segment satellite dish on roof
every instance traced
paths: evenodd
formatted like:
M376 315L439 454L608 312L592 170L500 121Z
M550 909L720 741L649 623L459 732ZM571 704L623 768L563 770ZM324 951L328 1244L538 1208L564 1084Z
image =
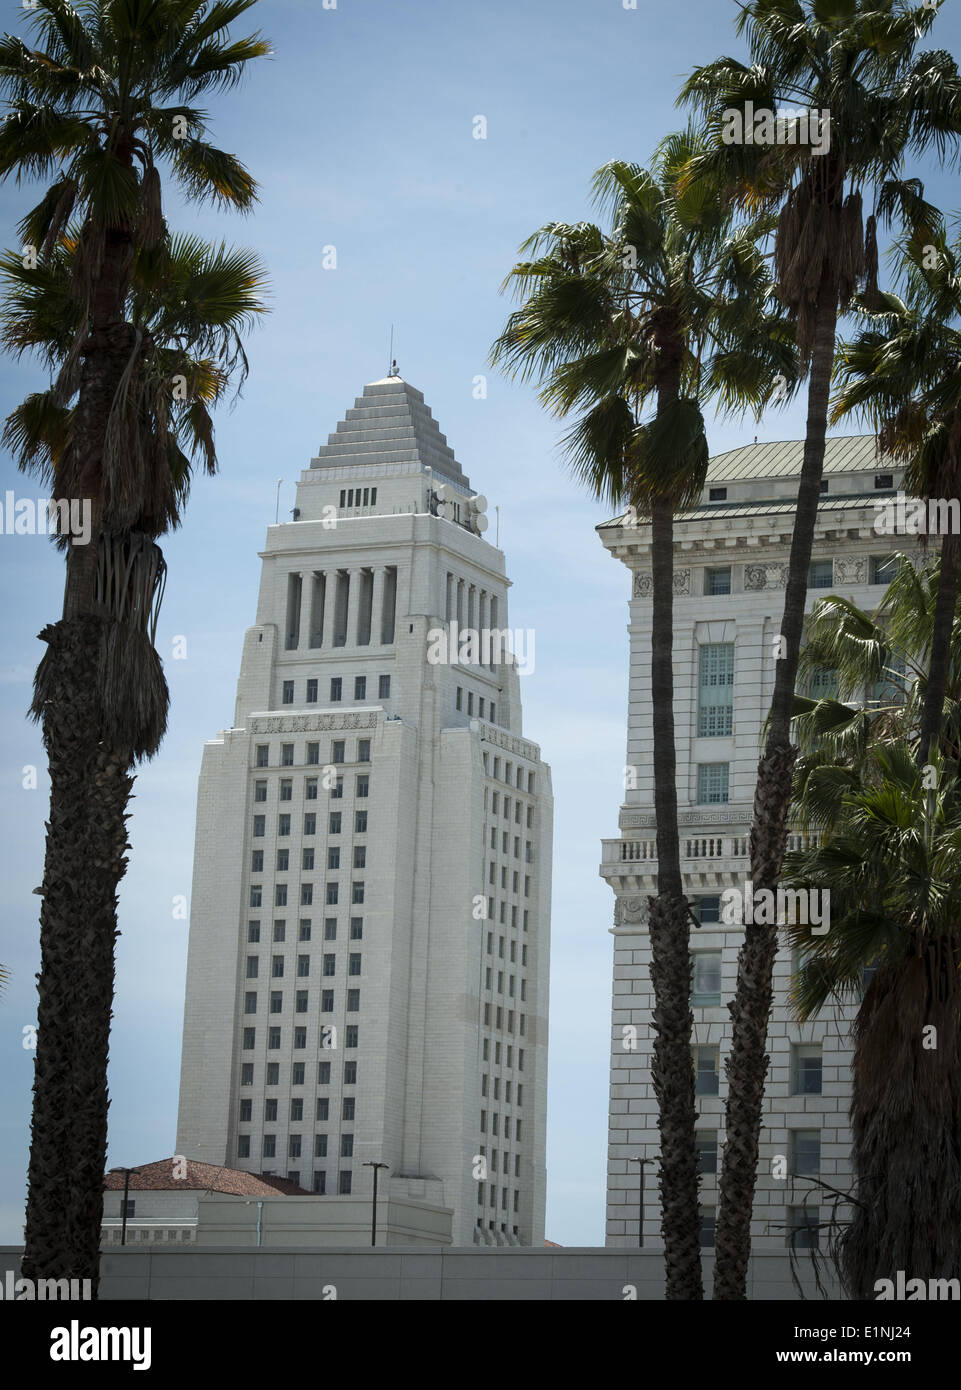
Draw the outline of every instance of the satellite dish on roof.
M488 527L488 519L485 514L488 504L486 497L481 494L476 494L469 499L467 505L470 528L477 534L482 534Z

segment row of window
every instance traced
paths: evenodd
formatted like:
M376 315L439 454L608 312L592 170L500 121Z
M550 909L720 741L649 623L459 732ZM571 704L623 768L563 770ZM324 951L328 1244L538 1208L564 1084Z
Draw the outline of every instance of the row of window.
M874 474L874 490L879 491L886 491L894 488L894 475L885 473ZM709 487L708 494L708 501L714 503L726 501L728 497L728 487L719 485ZM820 493L824 495L829 493L830 485L830 478L822 478L820 482ZM843 481L850 487L850 479L846 476Z
M278 838L291 836L292 817L290 813L279 813L277 821L277 833ZM310 837L317 834L317 812L307 812L303 818L303 837ZM328 834L340 834L342 825L341 812L330 813L328 824ZM355 812L355 833L367 833L367 811ZM357 778L356 795L362 798L369 796L369 782L367 778ZM339 778L336 788L331 789L331 797L340 800L343 796L343 778Z
M528 864L533 863L533 845L531 841L524 841L524 862ZM509 854L511 841L508 830L502 830L501 835L502 842L501 847L502 853ZM518 835L513 840L513 858L520 859L521 855L521 839ZM490 848L496 852L496 827L491 827ZM493 862L491 862L490 869L494 868Z
M365 902L365 881L351 881L351 902L357 906ZM324 901L327 906L339 904L339 882L326 882ZM275 884L274 906L281 907L288 906L288 884ZM249 907L263 907L263 884L250 885ZM301 906L313 904L313 884L301 884L300 897L299 901Z
M485 1002L483 1006L483 1023L485 1027L493 1026L496 1031L503 1031L504 1009L501 1005L494 1006L489 1002ZM515 1013L514 1009L507 1009L507 1025L506 1032L514 1034ZM522 1012L518 1017L518 1032L521 1037L526 1035L526 1017Z
M322 973L324 977L333 977L336 973L336 954L324 952L322 959ZM350 952L348 956L348 976L359 976L362 972L362 958L360 952ZM271 959L271 978L284 978L285 958L281 955L274 955ZM306 978L310 973L310 955L297 955L297 977ZM247 956L248 965L247 978L257 978L259 971L257 956ZM256 1008L245 1011L254 1012Z
M482 1217L478 1217L476 1224L479 1230L484 1230L484 1222ZM491 1232L495 1231L495 1221L488 1221L488 1228ZM507 1227L506 1223L501 1223L500 1228L501 1233L507 1234ZM511 1227L513 1235L517 1236L519 1233L519 1227L515 1225Z
M532 796L535 792L535 773L524 769L520 764L516 765L510 760L503 760L498 756L493 757L491 766L491 758L488 751L484 750L482 755L485 774L513 786L518 790L525 790ZM500 774L503 761L503 780Z
M498 939L498 947L497 954L500 959L505 959L507 940L501 935ZM490 955L494 955L494 932L487 932L486 952ZM509 958L512 964L517 962L517 942L509 941ZM527 944L521 944L520 961L522 966L527 966Z
M701 643L699 652L697 737L715 737L730 736L733 731L734 680L735 674L735 643ZM814 699L835 699L838 692L837 674L833 669L818 667L811 672L807 684L807 694ZM895 680L885 679L876 682L869 693L869 698L876 701L893 701L903 697L903 691ZM903 663L895 661L891 668L895 675L904 673Z
M493 982L493 972L491 967L486 967L485 978L485 990L504 995L504 971L497 971L495 992ZM515 975L509 975L507 992L510 998L515 997L516 979ZM520 998L522 1002L526 1001L526 980L522 977L520 981Z
M511 1135L512 1117L508 1116L501 1117L498 1112L491 1112L481 1109L480 1114L480 1133L488 1133L497 1138L501 1132L501 1122L503 1118L503 1138L508 1139L513 1138L516 1143L522 1139L522 1119L518 1117L513 1122L514 1133ZM488 1131L488 1120L491 1124Z
M337 1175L338 1180L336 1190L339 1195L349 1195L352 1191L352 1175L350 1170L341 1170ZM315 1170L313 1174L313 1185L312 1190L315 1195L325 1195L327 1191L327 1174L325 1170ZM289 1170L287 1174L287 1179L300 1185L300 1173L296 1170Z
M267 1028L268 1040L267 1044L268 1050L282 1050L282 1028L278 1025ZM305 1050L307 1046L307 1026L295 1026L293 1030L293 1050ZM246 1025L242 1030L242 1050L253 1050L256 1046L256 1027ZM360 989L347 990L347 1012L358 1012L360 1007ZM333 1012L334 998L334 991L322 991L322 1012ZM306 992L303 992L303 1007L298 1012L306 1012L307 1006ZM296 1003L301 1003L301 992L297 992Z
M788 1220L785 1244L797 1250L815 1249L819 1248L819 1211L814 1207L794 1205L787 1207ZM715 1244L716 1210L714 1206L700 1207L700 1248L714 1248Z
M345 782L344 775L324 779L325 789L329 790L330 799L343 799ZM357 799L367 799L370 794L370 774L356 774L354 790ZM319 800L319 778L304 778L304 800ZM281 778L279 784L279 798L280 802L293 801L293 779ZM278 829L278 834L290 834L290 813L280 815L278 825L285 822L287 829ZM255 786L255 801L266 802L266 795L257 795L262 784L258 782ZM363 831L366 831L366 820L363 825ZM316 833L316 824L314 830L309 833ZM356 827L360 832L359 822Z
M505 1066L509 1069L514 1066L514 1048L512 1044L504 1043ZM484 1037L482 1045L482 1054L484 1062L489 1062L491 1057L491 1039ZM502 1057L502 1044L499 1040L493 1043L493 1055L495 1065L500 1065ZM517 1071L524 1071L524 1048L517 1048Z
M705 568L703 593L707 596L726 596L732 594L732 566L718 566ZM876 555L870 557L870 584L875 585L888 585L895 576L897 565L896 558L890 555ZM809 589L831 589L834 585L834 559L811 561L807 583Z
M497 904L492 896L487 898L485 920L494 921L496 911L499 925L507 925L507 904L503 901ZM516 929L518 926L518 909L517 905L510 905L510 927ZM528 932L529 910L525 907L521 912L523 931ZM525 878L525 894L529 895L529 879Z
M340 509L377 505L377 486L372 487L360 487L340 490L339 505Z
M791 1129L789 1133L789 1175L800 1177L818 1177L821 1170L821 1135L818 1129ZM698 1157L698 1173L708 1176L716 1176L718 1171L719 1141L719 1131L715 1129L699 1129L694 1132Z
M477 715L480 719L488 718L491 723L496 723L496 701L490 700L488 705L483 696L477 696ZM464 711L465 693L463 687L456 687L455 705L456 711ZM475 693L469 690L466 693L466 712L469 716L473 716L475 712ZM488 711L485 716L485 707Z
M334 766L346 763L346 740L331 740L331 752L328 762ZM355 763L367 763L371 761L371 738L357 739ZM280 767L295 766L295 744L283 742L280 746ZM307 741L305 749L305 758L307 766L320 764L320 741ZM269 745L255 745L255 767L260 768L270 767L270 749ZM263 795L255 795L256 800L266 800L266 792L267 782L255 782L255 789L263 787ZM281 788L285 785L282 779Z
M491 1097L496 1100L501 1099L501 1078L494 1076L492 1080ZM513 1085L511 1079L504 1079L504 1093L503 1098L506 1103L512 1103ZM487 1073L483 1073L481 1080L481 1095L487 1098L491 1079ZM516 1089L516 1104L522 1107L523 1099L523 1085L518 1083Z
M277 1157L276 1135L265 1133L262 1137L261 1156L264 1160ZM298 1134L289 1134L287 1146L287 1158L299 1158L303 1156L302 1136ZM328 1135L314 1135L313 1157L328 1157ZM341 1134L339 1150L340 1157L353 1157L353 1133ZM248 1159L251 1155L251 1134L240 1134L238 1138L238 1157Z
M271 979L279 979L284 978L285 961L283 956L275 955L271 958ZM298 979L308 978L310 971L310 956L298 954L296 975ZM259 979L259 956L247 956L246 979ZM332 978L336 972L335 967L336 957L331 953L325 953L323 957L323 977ZM348 975L354 977L361 975L361 958L359 953L351 953L348 958ZM322 1012L330 1012L333 1006L331 1001L331 1009L322 1008ZM256 1004L253 1009L246 1009L245 1012L256 1012Z
M269 1061L266 1065L265 1086L276 1086L280 1084L280 1063ZM344 1030L345 1038L345 1048L351 1049L359 1047L359 1029L357 1025L347 1025ZM292 1066L291 1086L306 1084L305 1062L294 1062ZM318 1062L317 1085L326 1085L331 1083L331 1063L327 1061ZM254 1086L254 1063L241 1063L241 1086ZM353 1072L352 1079L348 1082L347 1069L349 1064L345 1062L344 1084L354 1084L356 1080L356 1068ZM336 1030L331 1029L329 1033L333 1034Z
M357 1060L348 1059L343 1062L342 1083L344 1086L357 1084ZM296 1061L292 1063L291 1086L306 1085L306 1062ZM332 1063L328 1061L318 1062L317 1085L330 1085L332 1081ZM280 1085L280 1064L276 1062L267 1062L265 1083L268 1087ZM240 1120L250 1120L252 1101L241 1099L240 1104ZM321 1117L321 1107L318 1099L317 1116ZM328 1118L328 1112L324 1111L323 1118ZM253 1064L243 1064L248 1067Z
M816 1043L801 1043L791 1045L791 1095L820 1095L822 1091L823 1062L821 1045ZM695 1072L695 1094L705 1096L715 1096L719 1095L720 1075L720 1051L718 1045L695 1045L692 1049Z
M533 827L534 805L525 803L518 797L512 798L504 794L502 802L500 793L493 791L490 800L490 814L495 817L502 815L504 820L509 822L511 818L511 809L513 804L513 816L515 824L521 825L523 821L528 829ZM491 847L494 848L495 844L493 837L496 828L491 826ZM488 796L485 788L485 814L488 810Z
M330 811L328 815L327 827L329 836L341 835L343 828L343 811ZM368 811L364 809L359 809L354 811L354 833L358 835L367 833L368 827ZM265 833L265 819L261 816L254 816L252 836L257 839ZM309 816L313 826L308 833L306 826L306 821L309 817L305 817L305 833L316 834L316 812Z
M308 941L312 939L312 918L300 918L298 925L298 941ZM323 940L328 941L337 940L337 917L324 918ZM261 939L261 920L253 919L248 921L247 943L259 943ZM275 919L273 923L272 938L273 942L286 942L286 919ZM363 917L351 917L349 925L350 940L359 940L363 938Z
M290 849L282 848L276 851L275 872L288 872L290 868ZM327 848L327 870L337 870L341 868L341 849L338 845ZM301 870L310 871L315 870L315 851L313 847L303 847L301 854ZM367 867L366 855L367 849L366 845L355 845L353 849L352 867L356 869ZM264 850L254 849L251 853L251 873L261 873L264 869ZM262 837L264 833L264 817L254 817L254 837Z
M304 1098L291 1098L289 1105L289 1118L291 1123L301 1123L304 1118ZM341 1119L353 1121L356 1117L356 1099L351 1096L344 1096L341 1105ZM278 1121L278 1098L266 1098L264 1102L264 1121L270 1123ZM328 1097L317 1097L316 1102L316 1120L326 1122L330 1117L330 1101ZM239 1122L244 1123L252 1122L252 1100L248 1098L240 1101ZM356 1076L356 1063L348 1063L347 1066L352 1066Z
M329 682L329 703L338 703L344 701L344 677L332 677ZM353 677L353 701L365 701L368 697L368 677L362 675ZM305 704L317 703L319 698L319 678L307 678L305 689ZM292 679L282 681L282 705L293 705L295 701L296 682ZM378 678L377 695L380 700L390 699L391 691L391 674L380 674Z
M260 1007L257 991L245 991L245 1015L255 1015ZM270 1014L278 1014L283 1012L283 991L271 991L268 1000ZM309 997L309 990L297 990L294 995L295 1003L295 1013L304 1013L308 1011ZM359 1010L359 989L350 989L347 993L347 1012L355 1012ZM255 1047L255 1030L251 1028L244 1028L244 1049ZM324 974L334 974L332 970ZM279 1046L279 1042L270 1046Z
M495 1174L499 1171L509 1175L511 1169L511 1154L505 1150L501 1153L495 1147L491 1152L489 1172ZM521 1172L521 1155L518 1151L513 1154L513 1176L520 1177ZM486 1146L482 1145L478 1149L482 1156L486 1155ZM502 1161L499 1166L498 1161L499 1157Z
M498 1190L495 1184L488 1185L482 1182L477 1184L478 1196L478 1205L485 1206L485 1193L489 1193L489 1203L490 1207L496 1207ZM512 1209L515 1213L519 1212L520 1193L517 1189L513 1193L512 1206L509 1207L510 1195L510 1189L505 1187L501 1189L501 1210Z

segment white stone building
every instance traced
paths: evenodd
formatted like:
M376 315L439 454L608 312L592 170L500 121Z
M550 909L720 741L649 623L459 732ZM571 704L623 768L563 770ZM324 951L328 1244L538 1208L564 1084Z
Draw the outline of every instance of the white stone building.
M453 1243L536 1244L543 1240L552 794L549 770L521 729L521 662L499 650L467 651L463 633L508 630L508 584L502 552L484 538L483 500L476 497L418 390L393 375L369 385L300 479L292 521L268 528L256 624L245 636L233 726L205 746L199 789L177 1151L193 1159L286 1176L316 1194L369 1194L374 1160L390 1166L380 1177L381 1194L454 1209Z
M712 459L700 505L677 518L675 533L674 665L678 803L684 888L702 925L692 933L694 1030L698 1123L702 1165L702 1245L712 1245L727 1085L723 1064L731 1029L727 1003L733 997L741 929L720 922L720 895L750 879L748 844L762 726L769 710L803 444L791 442L744 446ZM604 841L601 872L615 893L614 960L607 1217L607 1245L630 1247L639 1245L639 1159L647 1159L644 1245L660 1246L656 1169L658 1149L657 1104L650 1077L652 991L646 899L657 892L650 691L651 585L649 528L620 517L597 528L605 547L632 571L628 742L619 838ZM807 1231L831 1215L830 1202L812 1178L849 1190L850 1006L826 1008L818 1019L799 1025L788 1007L787 994L794 965L789 948L781 947L775 967L775 1003L768 1037L769 1067L753 1229L755 1250L783 1249L798 1226L797 1247L816 1237ZM828 440L807 608L826 592L838 592L870 611L882 600L891 550L909 547L873 531L879 502L892 498L902 474L876 457L874 436Z

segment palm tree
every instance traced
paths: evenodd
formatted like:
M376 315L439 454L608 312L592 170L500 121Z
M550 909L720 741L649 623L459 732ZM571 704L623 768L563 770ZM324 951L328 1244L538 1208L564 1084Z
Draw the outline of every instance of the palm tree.
M52 179L46 194L19 225L28 256L45 263L73 219L77 228L70 278L75 332L59 371L53 403L73 406L55 458L56 481L64 497L90 501L90 542L68 546L63 614L40 635L49 647L37 673L33 713L41 719L51 775L51 805L42 889L40 1002L24 1272L33 1276L97 1278L107 1113L106 1069L113 984L117 887L126 865L126 814L135 760L153 754L163 735L168 694L151 640L163 562L153 540L177 515L168 430L174 383L158 384L156 344L129 316L134 267L142 254L157 253L161 277L164 239L160 167L164 161L188 196L246 210L256 197L253 180L238 160L206 141L206 114L191 104L203 94L236 85L250 62L270 51L259 34L233 40L226 30L255 0L80 0L40 0L27 13L39 47L7 34L0 42L0 79L9 112L0 129L0 176Z
M918 499L940 499L961 507L961 235L951 244L940 229L928 244L913 238L894 248L903 289L856 302L863 329L854 341L840 345L839 372L843 385L831 416L834 421L856 412L866 414L878 432L880 446L906 465L905 488ZM961 535L956 524L943 537L940 552L939 587L917 756L922 765L940 729L961 571Z
M689 906L682 885L677 817L672 667L674 510L700 498L709 457L700 402L713 396L730 406L763 406L778 376L790 380L794 355L791 330L772 302L769 273L759 243L772 228L767 216L738 224L726 200L700 186L680 191L678 174L702 148L690 131L665 140L649 170L623 162L609 162L594 176L595 199L612 214L608 233L591 223L548 223L520 248L534 257L517 265L505 281L526 298L494 346L492 359L520 378L538 378L542 401L557 415L581 414L563 442L574 472L596 498L632 508L628 525L639 516L650 518L653 574L652 683L658 894L650 900L651 974L655 996L652 1078L659 1105L661 1202L668 1298L702 1298L690 992Z
M116 928L116 889L125 866L127 806L133 761L154 752L163 734L167 696L150 639L163 562L152 540L174 517L166 432L149 427L165 410L157 398L153 342L127 317L134 265L140 255L155 253L161 275L164 237L159 163L165 159L188 194L247 209L255 196L252 180L237 160L207 143L205 115L185 102L239 80L248 62L268 51L259 36L231 41L225 29L253 0L208 4L203 0L89 0L75 10L61 0L42 0L29 17L42 47L34 50L8 34L0 43L0 75L9 111L0 133L0 174L55 179L45 195L20 224L27 251L44 264L72 218L77 228L70 280L75 331L55 385L55 404L75 401L57 454L56 473L62 496L90 502L91 533L88 545L69 545L63 617L43 631L49 649L36 675L34 711L42 720L51 773L51 802L41 908L41 1001L27 1221L26 1273L96 1278L107 1106L105 1081Z
M804 664L834 663L841 699L825 702L798 700L799 758L795 807L799 823L820 833L817 847L785 857L785 877L793 886L831 891L831 931L817 937L801 924L788 928L792 943L805 951L805 962L795 981L792 998L800 1019L810 1019L831 999L862 1000L853 1029L852 1116L854 1177L850 1216L832 1247L839 1274L850 1298L876 1297L876 1281L903 1271L922 1279L954 1276L961 1237L961 794L957 776L958 714L961 709L961 617L953 620L943 721L925 769L917 766L925 675L941 593L937 563L917 573L903 556L881 612L874 618L836 597L816 605ZM880 675L886 687L880 701L865 703Z
M143 343L134 378L142 428L154 451L152 490L125 548L103 546L99 583L115 617L115 637L98 676L109 684L110 698L128 707L127 747L150 754L152 746L136 742L149 727L159 743L167 707L167 689L153 639L165 571L162 553L149 537L177 525L188 497L195 461L210 475L217 469L211 410L247 372L240 334L262 310L263 270L252 253L209 246L195 236L180 236L137 254L123 312ZM113 975L113 932L95 939L101 976L85 979L44 899L26 1256L36 1269L88 1267L98 1250L106 1135L106 1071ZM78 228L64 234L46 261L29 270L15 253L0 258L0 342L9 352L37 352L53 375L68 357L84 312L71 289L81 239ZM32 395L8 417L3 438L23 469L41 477L58 497L79 408L79 393L67 394L62 382ZM45 741L50 749L49 704L56 704L58 675L47 659L38 671L33 713L44 720ZM88 1179L98 1174L96 1191L75 1186L64 1196L65 1168L51 1185L53 1161L73 1161L82 1157ZM125 798L132 784L122 750L113 754L114 788ZM123 806L108 807L118 857L124 851ZM74 1244L67 1246L61 1221L68 1204L82 1204L72 1227ZM78 815L84 789L77 784L65 812L55 805L52 815ZM82 977L67 993L66 971ZM175 378L185 383L182 395L168 389ZM123 873L122 859L107 867ZM92 1256L82 1242L95 1242ZM79 1115L75 1097L87 1106Z
M823 461L838 318L860 285L875 289L877 224L899 215L923 243L936 231L936 212L925 203L919 183L902 178L905 156L957 146L961 125L961 81L954 61L946 52L916 52L938 11L896 0L751 0L741 6L737 28L748 37L750 63L726 57L695 70L683 88L682 99L695 102L705 112L714 147L691 167L689 177L722 180L736 198L751 208L781 206L774 248L778 295L796 318L801 370L809 377L806 433L771 710L757 777L751 835L751 878L755 889L776 890L787 838L794 749L791 742L791 715ZM729 1087L716 1238L715 1299L745 1299L763 1096L768 1059L765 1048L777 940L776 925L747 926L739 957L731 1044L726 1064ZM769 128L780 143L753 141L752 112L784 113ZM864 222L861 194L874 190L874 210ZM752 142L737 143L737 118L752 131ZM825 113L827 126L809 118L812 112Z

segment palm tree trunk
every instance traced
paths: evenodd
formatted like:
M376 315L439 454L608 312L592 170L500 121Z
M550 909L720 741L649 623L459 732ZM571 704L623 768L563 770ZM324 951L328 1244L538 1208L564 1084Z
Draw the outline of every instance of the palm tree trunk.
M957 936L920 940L917 951L894 969L877 971L855 1020L852 1071L852 1153L856 1184L851 1219L838 1241L839 1268L848 1297L861 1300L876 1299L878 1279L895 1279L900 1269L908 1278L929 1279L957 1278L961 1231L961 995L958 988L961 946Z
M41 913L41 970L38 989L38 1022L26 1230L24 1277L89 1278L96 1296L107 1132L106 1066L113 991L116 926L116 886L125 871L126 829L125 810L133 779L127 775L127 760L91 738L89 730L97 728L102 620L88 615L49 627L40 635L51 645L44 709L44 740L49 756L51 795Z
M38 1025L23 1274L27 1277L89 1278L97 1291L107 1128L107 1058L113 992L117 886L125 870L126 811L132 785L130 748L115 746L102 686L112 618L97 597L97 576L104 507L103 449L109 415L135 340L132 328L123 321L130 256L130 233L110 235L93 297L93 320L85 348L73 434L84 491L92 500L92 533L87 546L70 545L62 619L40 634L49 646L37 672L32 713L41 720L51 775L51 807L47 833L41 916L41 970L38 980Z
M683 892L680 862L677 806L673 668L673 502L656 497L651 510L652 562L652 679L653 761L658 869L658 897L650 899L651 979L654 992L652 1082L658 1102L661 1151L659 1168L667 1299L699 1300L703 1298L698 1201L698 1169L695 1139L694 1069L691 1049L692 1015L690 999L691 969L688 904ZM679 383L674 379L659 394L659 401L676 398Z
M803 628L805 603L822 474L837 317L837 300L829 269L821 279L809 386L806 434L767 740L758 768L750 843L751 876L754 892L777 889L786 845L795 750L791 742L791 714ZM715 1300L745 1300L763 1099L767 1067L766 1036L773 995L773 968L778 943L777 924L747 925L739 956L735 997L730 1006L733 1023L731 1046L725 1067L729 1088L726 1109L726 1132L719 1191L720 1207L716 1229Z
M955 533L949 533L943 539L941 548L939 580L933 623L927 684L921 722L918 752L918 765L923 766L930 758L932 741L937 746L940 736L950 661L953 629L961 574L961 538Z

